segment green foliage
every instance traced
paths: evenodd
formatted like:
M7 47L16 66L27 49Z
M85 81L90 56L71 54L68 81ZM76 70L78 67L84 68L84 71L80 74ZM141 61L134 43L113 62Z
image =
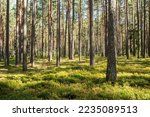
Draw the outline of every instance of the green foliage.
M12 65L8 68L3 68L2 61L0 64L0 99L41 99L39 100L46 99L105 99L103 100L112 99L119 99L119 100L123 99L127 100L128 99L150 99L150 59L143 59L137 60L136 58L132 58L129 60L122 58L118 58L117 65L118 74L118 78L117 83L113 86L109 83L107 83L105 79L106 67L106 58L96 58L96 63L95 67L89 67L88 60L84 58L80 65L77 60L65 62L69 60L63 60L63 61L60 67L55 67L55 61L49 63L45 60L46 61L37 60L34 68L29 68L28 72L22 72L21 66L16 67Z

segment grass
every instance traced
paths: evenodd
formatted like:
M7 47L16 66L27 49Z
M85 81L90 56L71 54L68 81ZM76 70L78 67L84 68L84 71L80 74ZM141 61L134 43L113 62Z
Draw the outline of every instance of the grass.
M135 58L131 58L130 60L126 60L125 58L121 57L117 59L117 65L118 77L117 82L114 87L110 83L106 83L105 77L106 69L106 59L97 57L95 61L96 61L95 67L89 67L88 59L83 59L81 63L78 63L78 59L68 61L70 60L65 59L61 61L61 67L55 67L55 60L50 63L45 60L37 60L35 64L34 68L29 67L27 72L22 72L21 66L15 66L12 64L7 68L4 67L3 62L0 62L0 99L2 100L6 99L15 100L25 99L26 100L34 99L37 100L52 99L56 100L63 99L63 100L70 99L83 99L94 100L98 99L103 100L108 100L110 99L115 100L117 99L122 100L122 99L126 100L130 99L131 100L135 99L138 100L145 100L143 99L150 100L150 59L141 59L139 60ZM12 62L13 64L13 59Z

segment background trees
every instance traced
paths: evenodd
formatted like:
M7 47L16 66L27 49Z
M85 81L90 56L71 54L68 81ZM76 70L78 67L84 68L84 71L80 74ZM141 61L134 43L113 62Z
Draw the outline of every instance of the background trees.
M118 0L114 1L102 0L68 0L64 1L54 0L23 0L19 1L17 0L14 2L8 0L4 1L1 0L1 4L0 19L0 59L5 59L6 66L9 65L9 60L15 57L16 65L23 63L22 64L24 72L27 70L27 64L29 63L33 66L35 60L40 58L47 59L50 63L52 60L56 60L56 65L59 66L60 62L60 58L65 59L74 60L78 55L80 63L82 60L82 58L89 58L89 62L92 67L94 64L94 56L101 56L108 57L108 66L113 63L113 67L114 71L114 80L116 76L116 68L115 63L116 57L125 56L129 59L130 57L135 56L138 58L144 58L150 56L150 13L149 15L150 8L149 6L150 2L147 0ZM13 5L9 6L9 1ZM111 77L107 74L108 79ZM9 16L11 17L9 21ZM111 5L113 2L113 6ZM109 70L107 69L107 73Z

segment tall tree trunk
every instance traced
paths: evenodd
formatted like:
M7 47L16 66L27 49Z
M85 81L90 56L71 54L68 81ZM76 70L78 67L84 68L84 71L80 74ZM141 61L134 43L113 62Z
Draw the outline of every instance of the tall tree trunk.
M68 56L70 60L71 58L71 37L70 28L71 30L70 25L71 21L70 16L70 0L68 0L68 7L67 5L68 13Z
M133 16L132 14L133 17L132 18L133 25L132 27L133 33L133 37L132 35L133 39L132 37L133 41L133 56L136 56L136 43L135 30L135 5L134 7L135 0L132 0L133 9L132 12Z
M19 18L20 20L19 11L19 0L16 0L16 38L15 49L16 53L15 54L16 58L15 63L17 66L19 62L19 57L18 59L19 55L18 56L19 52Z
M140 3L141 8L140 9L140 21L141 19L140 23L141 29L140 28L141 32L141 57L143 54L143 11L142 13L143 9L143 1L141 0Z
M109 10L108 15L109 15L108 26L108 45L109 49L108 50L107 61L107 65L106 80L108 81L115 82L117 77L116 66L116 61L115 46L115 41L114 26L114 18L115 20L114 16L115 8L114 9L115 0L109 0L108 3L108 12Z
M23 0L23 71L27 71L27 47L26 49L27 45L27 0Z
M9 0L7 0L7 6L6 19L6 41L5 54L5 58L6 60L5 65L8 66L9 66L9 56L10 58L9 51Z
M56 45L57 43L56 50L56 66L60 66L60 0L57 0L57 41Z
M138 54L138 58L140 58L140 27L139 14L140 14L139 9L139 0L137 0L137 48Z
M148 47L148 55L150 58L150 0L149 2L149 34Z
M45 18L44 20L45 14L44 16L45 10L44 12L45 8L45 0L42 0L42 51L41 56L43 59L44 55L44 46L45 32Z
M22 43L23 39L23 25L22 27L23 23L22 25L23 19L23 0L21 0L20 3L20 9L19 13L20 11L19 18L19 63L23 62L22 61L22 49L23 51L22 46L23 41Z
M78 21L79 19L78 24L79 29L78 34L78 50L79 60L80 63L81 59L81 0L79 0L79 4L78 13Z
M74 55L75 47L74 48L75 42L75 36L74 31L75 29L74 28L75 14L75 10L74 6L75 4L75 0L72 0L72 44L71 42L72 45L71 50L72 48L71 53L71 59L74 59Z
M144 0L144 32L142 33L144 33L143 37L144 35L143 42L143 52L142 57L145 58L146 56L146 0Z
M66 57L67 51L67 30L68 26L67 28L68 24L68 10L66 10L66 17L65 30L65 34L64 47L64 57Z
M34 65L34 55L35 41L35 37L36 39L35 32L36 18L36 0L32 0L31 3L32 1L32 29L31 33L32 31L31 36L31 56L30 61L32 68Z
M107 9L108 4L107 6L108 2L109 1L105 0L105 54L104 52L105 56L107 56L107 52L108 40L108 7Z
M48 19L49 19L48 24L48 31L49 29L48 36L48 61L50 62L52 59L52 0L49 0L49 6Z
M126 27L125 31L126 37L126 55L128 60L130 56L130 46L129 42L130 44L129 37L129 30L128 29L129 25L128 22L129 24L128 19L128 0L126 0L125 3L126 19L125 17L126 21Z
M94 34L93 29L93 0L88 0L89 12L89 32L90 46L90 66L94 66L94 37L93 39Z
M3 14L3 9L0 3L0 62L2 58L3 60L4 58L4 27Z

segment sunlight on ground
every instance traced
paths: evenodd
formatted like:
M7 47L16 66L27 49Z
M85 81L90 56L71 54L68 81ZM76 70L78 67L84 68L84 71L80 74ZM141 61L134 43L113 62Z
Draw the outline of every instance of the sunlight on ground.
M131 58L129 61L121 57L117 61L118 80L115 86L111 86L111 83L106 83L105 79L106 67L106 58L96 58L96 63L95 67L89 67L88 59L84 59L79 63L77 58L74 60L70 61L66 59L62 61L60 67L55 67L55 61L48 63L47 60L40 60L36 61L34 68L29 67L28 72L22 72L21 66L16 67L12 64L8 69L4 69L3 65L4 64L0 63L0 99L150 99L150 59L143 59L139 60L135 58Z

